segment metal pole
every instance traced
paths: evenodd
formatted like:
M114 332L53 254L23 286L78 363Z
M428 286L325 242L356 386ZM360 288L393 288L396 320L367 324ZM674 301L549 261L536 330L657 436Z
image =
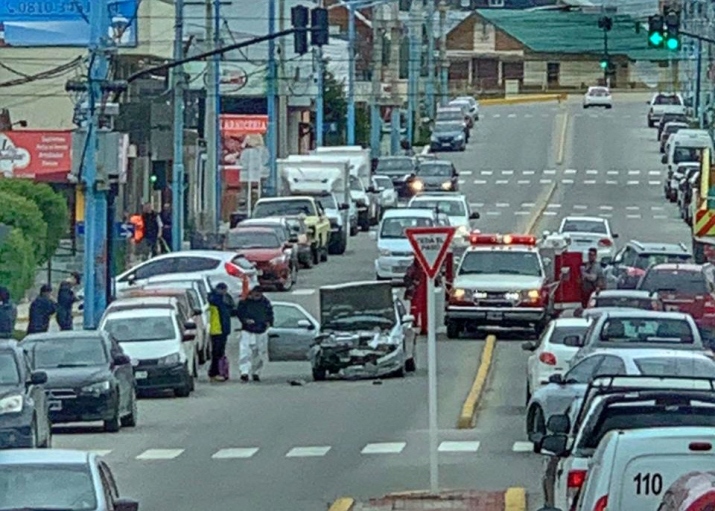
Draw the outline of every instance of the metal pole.
M355 30L355 14L352 2L347 3L348 11L348 20L349 60L348 64L349 68L347 102L347 145L355 145L355 60L356 56L355 47L355 41L356 37Z
M183 66L178 66L172 70L173 86L174 141L172 178L172 251L180 251L182 246L184 227L184 103ZM183 0L175 0L175 26L174 59L178 60L183 58L183 14L184 4Z
M316 60L317 84L316 113L316 146L321 148L324 144L324 64L322 47L316 47L314 53ZM319 7L324 7L324 3L323 0L319 0L318 3Z
M610 60L609 62L608 47L608 31L604 28L603 32L604 34L604 58L606 61L606 66L604 69L604 85L609 86L609 66Z
M84 273L84 328L93 329L97 327L101 316L106 306L107 223L107 196L106 183L99 187L97 179L97 160L99 117L99 108L102 96L102 82L106 80L109 67L107 56L107 36L110 24L107 0L97 0L90 12L90 39L89 46L90 60L88 85L89 99L88 103L89 109L85 157L83 161L83 179L85 186L85 220Z
M391 41L390 52L390 80L392 93L391 128L391 154L395 155L399 153L401 132L401 110L403 102L399 93L399 86L401 62L402 30L402 26L399 15L399 6L397 2L391 3L391 16L390 37Z
M268 65L267 88L267 113L268 117L267 136L267 147L269 155L269 177L267 185L267 196L271 197L276 195L277 185L277 137L276 114L276 71L275 48L275 40L271 38L268 42ZM276 4L275 0L268 0L268 30L270 36L276 32Z
M391 154L396 155L400 153L401 124L401 109L396 105L392 107L391 114Z
M220 63L221 55L217 54L212 57L213 65L212 82L214 90L215 104L214 131L215 135L213 146L216 157L215 184L215 202L216 206L214 211L213 226L213 232L218 233L222 218L222 176L219 158L221 151L220 122L221 103L220 90ZM220 30L221 18L221 0L214 0L213 13L213 47L218 48L221 44Z
M446 52L446 16L448 7L445 0L442 0L439 6L440 22L440 105L445 106L448 102L449 97L448 82L448 66Z
M436 315L435 284L434 279L430 278L427 282L427 313L428 329L428 396L429 430L430 472L430 488L432 494L438 494L439 490L438 440L437 407L437 367L436 344Z
M286 49L285 38L281 37L278 42L279 48L279 55L278 78L277 84L278 92L278 149L277 153L279 158L284 158L289 154L288 143L288 100L286 83L285 60ZM285 27L285 0L278 0L278 30L283 31Z
M696 72L695 93L694 108L696 117L698 120L699 125L702 125L701 98L702 69L702 56L703 50L702 45L702 41L698 39L697 67Z
M414 141L415 106L417 98L417 83L419 76L419 68L417 62L420 58L417 46L421 39L421 30L422 24L417 15L417 8L418 2L413 2L413 7L410 12L410 23L408 32L409 44L408 71L408 94L407 129L407 139L411 146Z
M435 48L434 25L435 4L433 0L427 0L427 12L426 27L428 34L427 73L426 91L427 115L430 119L434 118L435 108L435 69L434 58Z
M218 200L216 196L216 186L218 171L218 132L217 128L218 118L218 104L217 91L215 85L218 74L218 59L212 58L208 60L207 71L205 121L206 155L206 161L203 184L204 199L202 221L202 230L209 232L214 230L214 220L216 215ZM213 15L214 7L211 0L206 0L206 42L208 48L215 42Z
M380 106L382 75L382 59L383 49L382 16L383 8L380 4L373 7L373 40L372 59L373 63L372 76L372 94L370 124L370 137L371 157L376 158L380 156L381 130Z

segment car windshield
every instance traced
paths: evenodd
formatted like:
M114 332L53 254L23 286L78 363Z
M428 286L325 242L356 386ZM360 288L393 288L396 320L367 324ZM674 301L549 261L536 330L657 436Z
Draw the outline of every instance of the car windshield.
M448 123L437 123L434 125L433 132L436 133L461 133L463 129L463 125L459 123L450 122Z
M0 352L0 385L18 385L20 382L20 374L16 358L13 352L8 351Z
M30 464L26 465L16 464L2 464L0 468L0 510L35 509L96 510L98 505L96 493L91 473L85 465L60 464L50 465Z
M656 300L649 298L643 298L623 296L596 296L594 308L630 308L646 310L656 310L658 309Z
M363 187L361 182L358 178L354 176L350 176L349 181L350 190L353 191L363 191Z
M593 88L589 90L589 95L594 96L606 96L609 94L609 90L605 88Z
M519 275L541 277L542 272L538 257L535 253L523 251L512 252L502 251L472 251L465 254L459 270L459 275L476 274L492 274Z
M689 162L695 162L699 161L700 157L700 152L702 149L702 147L683 147L681 146L674 149L673 160L674 163Z
M564 344L564 338L575 336L582 337L588 328L587 324L583 326L556 326L553 331L549 339L549 344Z
M226 248L233 250L242 249L267 248L280 248L280 241L276 235L270 232L244 231L239 230L234 232L229 232L226 243Z
M677 125L669 125L665 127L664 132L667 134L671 134L675 133L680 130L685 128L685 126L675 124Z
M392 189L394 188L392 182L389 178L385 177L375 177L374 180L376 185L381 188L388 189Z
M31 359L34 370L74 367L100 366L108 363L108 358L104 345L104 341L101 337L83 338L73 337L75 338L46 339L35 341L30 341L25 347Z
M691 256L688 254L672 254L654 253L656 254L640 253L635 262L635 267L639 269L646 270L651 266L656 264L675 263L673 264L682 263L686 263L691 260Z
M451 165L431 164L423 164L419 166L417 174L421 176L451 177L452 173L452 169Z
M679 97L675 95L657 95L654 101L654 105L682 105L681 101Z
M441 213L451 216L466 216L466 208L463 202L455 200L450 201L446 200L415 200L410 205L410 207L420 208L435 209L435 208Z
M164 316L148 316L128 318L108 318L103 328L119 342L137 342L169 340L176 337L176 326L171 316L168 315Z
M311 201L303 199L297 199L293 200L268 201L256 203L252 216L254 218L278 217L299 215L303 214L309 216L314 216L315 212L313 204Z
M378 162L376 171L383 174L394 175L400 175L409 174L414 171L414 163L412 159L408 158L393 158L389 159L379 159Z
M316 201L322 206L324 210L333 210L338 208L336 198L332 195L320 195L322 196L316 197Z
M652 292L670 292L682 295L701 295L708 294L706 281L702 273L698 271L664 270L652 270L646 274L639 286L640 289Z
M415 227L429 227L433 226L433 221L429 218L400 217L384 218L380 234L380 238L385 239L406 239L405 229Z
M680 358L658 357L644 357L634 359L634 363L642 375L653 376L678 377L679 376L699 378L712 378L715 373L715 361L705 358Z
M689 323L683 319L659 318L608 318L601 327L600 341L607 342L626 343L630 342L639 343L671 343L692 345L694 341L693 332Z
M461 109L451 109L449 110L441 110L437 112L436 119L436 123L447 121L463 121L464 115Z
M571 232L576 233L590 233L607 235L608 233L605 222L601 221L583 220L572 220L569 219L565 220L561 229L562 234Z

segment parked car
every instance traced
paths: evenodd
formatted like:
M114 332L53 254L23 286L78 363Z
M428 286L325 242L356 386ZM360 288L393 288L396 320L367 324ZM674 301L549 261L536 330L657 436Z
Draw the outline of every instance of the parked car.
M479 103L477 99L471 96L459 96L452 101L465 102L469 105L469 112L472 117L475 121L479 121Z
M385 211L389 209L398 207L398 195L392 181L389 176L381 175L374 175L372 178L373 186L380 201L381 218Z
M434 152L448 150L465 151L467 143L467 132L464 123L460 122L441 122L433 124L430 142L430 151Z
M308 233L308 228L303 216L286 216L285 219L290 229L291 236L289 240L293 245L296 252L299 265L304 268L309 268L313 267L310 241Z
M634 289L648 268L653 264L666 263L686 263L692 261L692 255L686 246L682 243L677 244L669 243L643 242L631 240L620 250L616 254L612 261L601 261L605 266L605 274L608 288L629 289Z
M259 281L262 286L276 287L282 291L289 291L297 279L297 265L293 259L292 249L287 242L280 239L275 231L267 228L249 227L243 227L239 224L237 228L230 231L227 237L227 246L240 252L259 269Z
M291 239L291 227L286 217L265 217L263 218L256 218L245 220L238 225L235 229L246 228L257 228L273 230L278 237L282 245L284 245L284 250L291 263L293 269L297 276L299 265L297 250L294 250L294 243ZM231 246L229 241L230 233L226 240L226 249L235 250L234 246ZM320 201L317 198L316 200L320 205Z

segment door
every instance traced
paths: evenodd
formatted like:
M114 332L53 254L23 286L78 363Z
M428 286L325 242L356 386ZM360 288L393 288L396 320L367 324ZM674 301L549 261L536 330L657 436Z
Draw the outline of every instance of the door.
M32 384L30 381L33 370L29 354L22 350L21 354L22 358L21 363L25 378L28 382L27 389L27 396L33 400L35 404L35 411L41 415L37 425L39 429L38 434L40 441L44 439L49 439L51 435L51 425L49 417L49 407L47 397L43 386Z
M274 324L268 331L268 353L270 361L308 361L308 352L319 330L319 324L301 305L284 302L273 302Z
M560 68L560 63L556 62L557 63L547 63L547 86L549 89L553 88L557 88L559 84Z
M403 322L402 320L408 313L402 300L396 300L395 304L396 304L397 319L401 324L404 342L404 356L405 360L415 358L416 354L416 334L413 321Z
M120 409L126 411L130 411L132 396L135 390L135 382L133 368L131 362L126 364L112 364L115 377L119 383L120 389ZM107 344L109 348L110 356L112 361L119 355L126 355L118 343L112 338L108 336Z

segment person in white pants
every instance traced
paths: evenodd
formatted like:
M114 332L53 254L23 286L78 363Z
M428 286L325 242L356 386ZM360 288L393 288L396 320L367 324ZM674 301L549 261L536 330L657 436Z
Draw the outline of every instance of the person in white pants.
M267 331L273 324L274 319L272 306L269 300L264 296L260 287L255 287L250 292L246 299L240 301L237 307L237 315L242 327L239 351L239 370L241 374L240 378L242 382L248 382L251 377L256 382L260 381L260 373L267 361L268 339Z

